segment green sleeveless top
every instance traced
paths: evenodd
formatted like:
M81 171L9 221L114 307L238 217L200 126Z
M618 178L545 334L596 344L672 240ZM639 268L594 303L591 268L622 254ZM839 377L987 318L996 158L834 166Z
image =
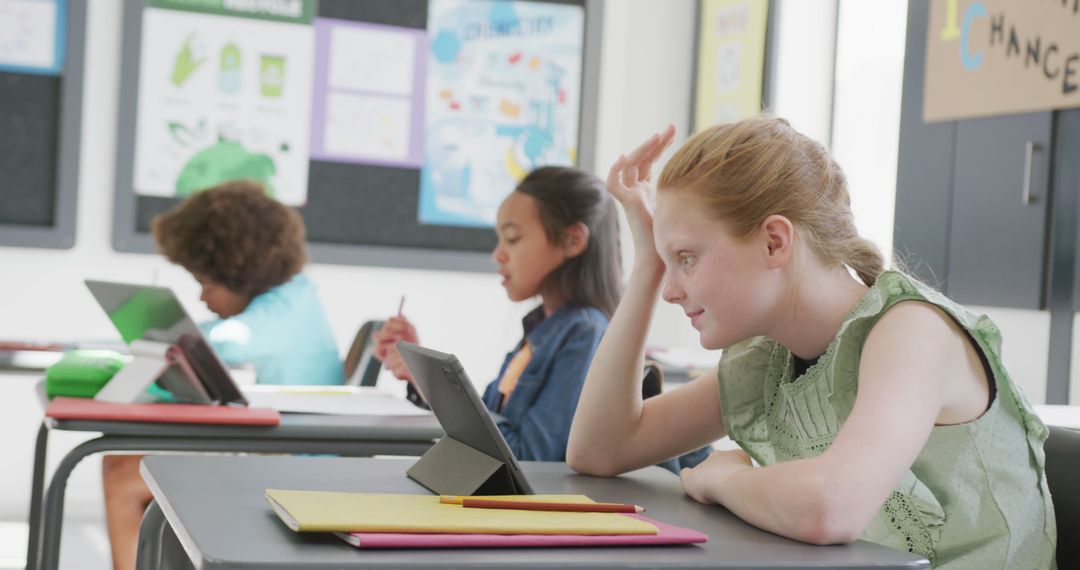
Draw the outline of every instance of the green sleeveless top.
M975 315L934 290L899 272L885 272L851 311L823 355L799 377L793 378L793 356L785 347L766 337L753 338L728 348L721 357L718 374L723 420L728 435L761 465L818 456L828 448L853 408L858 386L858 372L861 350L871 329L884 312L900 301L919 300L941 308L966 330L988 362L996 389L991 406L979 419L963 424L934 427L924 449L860 538L922 555L939 568L1018 568L1033 569L1054 568L1056 526L1053 508L1045 476L1043 444L1048 432L1017 385L1013 384L1001 361L1001 333L987 317Z

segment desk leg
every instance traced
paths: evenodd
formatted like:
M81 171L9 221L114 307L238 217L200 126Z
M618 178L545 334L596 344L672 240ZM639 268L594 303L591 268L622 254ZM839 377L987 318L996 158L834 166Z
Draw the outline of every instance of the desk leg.
M29 510L29 521L26 566L26 570L37 570L37 566L40 547L39 541L40 535L42 500L44 485L46 456L48 436L48 428L44 419L38 431L36 440Z
M100 437L85 442L75 447L61 460L53 474L44 498L44 508L42 514L39 561L38 570L57 570L59 561L59 548L62 529L65 494L67 481L74 467L86 456L106 451L117 450L127 450L128 446L119 445L105 437Z
M151 500L145 511L140 525L136 561L136 570L143 570L158 569L161 565L161 556L162 534L167 525L166 520L156 501Z
M407 450L418 455L430 447L431 443L401 442L359 442L343 440L252 439L238 438L211 438L191 440L181 437L167 438L104 435L78 445L63 458L54 472L44 497L44 507L40 512L40 535L35 566L27 566L32 570L54 570L58 568L66 484L72 470L85 456L109 451L146 452L158 451L211 452L296 453L335 454L349 456L368 456L378 454L400 454ZM170 544L166 538L163 543ZM171 530L165 533L167 538Z
M194 567L156 501L151 501L144 515L140 526L138 550L136 560L136 570L193 570Z

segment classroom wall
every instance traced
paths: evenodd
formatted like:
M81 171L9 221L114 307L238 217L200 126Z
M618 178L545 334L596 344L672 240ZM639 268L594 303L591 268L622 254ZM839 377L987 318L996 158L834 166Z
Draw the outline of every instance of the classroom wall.
M173 287L197 319L211 316L198 301L198 287L184 271L153 255L121 254L111 250L112 214L120 50L120 2L89 2L77 240L71 251L0 247L3 277L0 281L0 339L115 339L117 335L81 282L85 278L154 282ZM384 317L396 309L401 294L407 294L405 313L417 322L423 343L457 353L476 383L484 384L496 374L502 356L520 334L519 320L532 304L507 302L496 275L315 264L307 270L320 289L342 352L365 319ZM600 176L617 156L669 122L676 123L682 141L689 125L695 0L606 0L604 8L604 31L596 153ZM845 90L865 79L868 68L844 68L853 74L832 82L833 34L838 12L836 0L780 0L778 53L773 79L776 96L772 109L817 140L849 149L868 133L849 129L858 119L890 112L890 99ZM41 415L26 378L1 378L0 413L8 430L0 451L16 468L0 493L0 520L25 520L33 438ZM1035 402L1042 402L1049 318L1037 311L989 310L1005 333L1005 361ZM875 206L863 209L876 219L865 227L892 221L891 200L880 199L881 185L896 183L888 164L890 149L885 141L878 147L878 177L851 187L855 204L876 199ZM698 339L679 308L661 303L648 334L652 344L694 349ZM90 460L75 471L69 490L68 514L97 517L100 510L98 462ZM892 52L876 62L876 81L890 81L889 69L898 74L902 59ZM862 2L840 1L841 34L847 12L854 30L875 17L851 11ZM839 102L842 93L877 107L832 111L832 94L835 87ZM83 437L65 433L53 442L50 464ZM844 169L858 168L860 158L840 158ZM624 234L626 267L632 259L629 234ZM1080 381L1074 373L1074 403L1080 395Z
M121 7L119 2L89 2L77 234L76 246L69 251L0 247L5 279L0 279L0 338L57 340L118 339L114 330L81 281L86 278L152 282L173 287L197 320L211 316L198 300L199 288L186 272L157 256L114 252L111 245L117 110L119 92ZM495 273L467 273L311 264L306 271L318 286L341 351L345 351L362 321L386 316L395 311L401 294L407 295L404 312L417 323L422 343L456 353L475 382L485 385L496 373L506 351L520 335L520 318L534 303L509 303ZM693 1L618 0L606 2L597 155L601 171L620 153L631 148L651 132L674 120L684 133L689 114ZM0 520L24 520L34 435L41 414L25 379L6 379L0 387L0 401L5 401L5 426L15 426L2 451L19 467L12 485L0 491ZM69 489L68 514L96 516L100 509L99 462L91 459L75 470ZM697 338L681 313L668 310L653 326L649 339L671 346L696 347ZM49 463L54 463L60 451L83 439L64 437L53 447ZM386 375L380 381L395 385Z
M0 325L0 338L67 340L117 338L114 330L81 282L85 278L154 282L174 288L197 319L211 316L198 300L198 287L186 272L155 255L116 253L111 246L117 109L119 78L121 5L117 2L91 2L89 6L76 247L67 250L0 247L6 275L19 277L0 280L0 298L8 299ZM479 384L496 374L505 340L519 334L519 320L531 303L514 304L506 300L496 275L314 264L307 271L319 287L342 352L363 320L384 317L396 309L400 294L408 295L404 312L417 322L423 342L456 352ZM694 25L694 1L619 0L606 2L596 157L599 175L620 153L635 147L644 137L674 121L683 140L689 123ZM806 69L831 70L831 41L816 23L827 24L835 15L835 0L786 2L781 21L780 57L776 71L777 104L773 108L816 138L827 140L830 111L831 82L827 73L806 74ZM684 322L658 318L651 330L651 342L694 348L698 339ZM474 321L474 308L482 303L486 327L473 327L466 343L458 332L461 323ZM628 266L632 257L627 234L625 258ZM449 297L462 302L443 303Z

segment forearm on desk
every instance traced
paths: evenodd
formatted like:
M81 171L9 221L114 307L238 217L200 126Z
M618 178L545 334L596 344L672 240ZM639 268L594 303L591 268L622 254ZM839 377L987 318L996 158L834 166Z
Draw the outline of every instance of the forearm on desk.
M818 457L741 470L721 480L712 481L707 491L708 498L726 508L750 524L777 534L812 544L831 544L846 543L857 539L869 522L864 513L860 513L845 501L847 484L842 479L831 475L822 459Z

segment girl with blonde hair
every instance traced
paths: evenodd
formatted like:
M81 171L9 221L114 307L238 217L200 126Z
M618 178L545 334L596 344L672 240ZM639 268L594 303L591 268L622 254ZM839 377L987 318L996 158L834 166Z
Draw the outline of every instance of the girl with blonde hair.
M1054 566L1055 520L1044 471L1045 428L1001 363L1001 333L989 319L971 312L900 271L885 271L881 254L855 231L844 175L825 149L778 118L761 117L709 128L688 140L663 168L653 198L652 167L674 137L674 126L652 137L612 166L606 187L623 205L637 252L628 285L590 367L571 430L566 460L580 473L610 476L662 461L727 435L742 449L716 452L699 465L680 472L685 493L700 502L721 505L751 524L780 535L815 544L845 543L859 538L924 555L937 567L1047 568ZM658 294L684 310L705 348L725 350L716 368L681 388L643 402L638 384L646 334Z

